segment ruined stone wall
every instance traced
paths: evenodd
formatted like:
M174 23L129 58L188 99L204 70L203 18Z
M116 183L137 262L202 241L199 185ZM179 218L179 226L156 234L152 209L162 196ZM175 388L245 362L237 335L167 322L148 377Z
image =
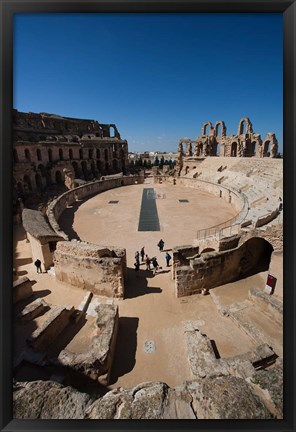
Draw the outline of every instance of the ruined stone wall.
M31 233L27 232L27 237L30 243L32 255L32 258L33 264L37 258L38 259L40 260L42 264L41 263L42 272L46 270L52 265L53 261L52 253L50 252L49 245L47 244L41 244L41 242L30 234Z
M182 248L180 252L176 249L173 254L176 296L180 297L194 294L201 293L202 289L208 289L235 281L238 278L242 278L259 272L268 270L271 254L273 250L272 246L266 242L263 238L256 238L250 237L251 243L247 241L235 248L220 252L213 251L209 252L205 252L196 257L188 257L187 262L182 253ZM238 238L232 238L229 245L237 244L239 240ZM192 254L197 249L192 249Z
M115 124L101 124L96 121L68 118L50 114L23 113L15 110L13 114L13 155L14 165L13 170L15 194L19 196L42 190L54 184L63 184L63 168L75 170L75 178L90 180L104 174L122 172L128 165L128 145L126 140L122 140Z
M240 262L244 253L242 249L237 249L235 252L231 251L221 252L223 253L212 252L204 253L197 259L189 261L189 265L177 267L175 269L175 293L177 297L181 297L201 293L202 289L209 289L230 282L236 278L239 272L240 266Z
M57 242L57 247L54 253L54 262L56 278L71 285L90 291L94 294L120 298L124 298L124 281L126 273L126 253L125 249L100 246L84 242L74 241L68 242Z
M246 241L254 237L259 237L263 238L270 243L275 251L283 251L283 224L279 224L275 225L269 226L264 229L254 229L244 232L242 230L239 245L243 244Z
M179 140L179 152L187 157L192 155L192 145L194 148L194 156L199 157L219 156L228 157L257 157L261 158L266 157L275 158L278 151L278 142L274 133L269 132L263 141L260 135L254 132L252 124L248 117L240 119L237 134L233 135L226 135L226 126L224 121L217 121L214 128L209 120L202 125L202 133L193 142L188 138ZM183 151L183 143L186 144L186 152ZM219 126L222 126L219 133Z

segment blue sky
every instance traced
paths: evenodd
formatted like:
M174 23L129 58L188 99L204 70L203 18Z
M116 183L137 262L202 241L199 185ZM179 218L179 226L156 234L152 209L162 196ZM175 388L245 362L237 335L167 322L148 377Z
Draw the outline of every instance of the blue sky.
M224 120L227 128L227 134L236 134L241 117L249 117L255 131L264 139L268 132L275 132L282 152L283 134L283 83L282 14L16 14L14 20L14 108L26 112L47 112L65 116L97 120L101 123L115 123L123 139L128 139L129 151L159 150L164 151L176 151L179 139L186 137L194 139L201 134L201 126L206 121Z

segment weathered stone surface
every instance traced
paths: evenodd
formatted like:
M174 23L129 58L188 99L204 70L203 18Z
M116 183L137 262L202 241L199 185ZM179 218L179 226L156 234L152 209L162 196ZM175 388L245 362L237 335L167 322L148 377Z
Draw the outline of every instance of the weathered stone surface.
M47 349L48 345L53 342L56 337L68 326L70 319L74 312L74 307L57 306L52 308L51 312L48 317L41 326L37 328L27 340L28 345L38 350L43 350Z
M212 377L188 383L187 387L193 399L192 406L198 419L265 419L272 418L272 416L258 396L255 395L244 379L230 376L231 377Z
M25 276L26 277L22 277L17 280L13 282L13 303L16 303L29 297L33 294L32 287L32 283L29 279L29 278Z
M17 383L14 387L13 400L13 417L19 419L83 419L85 411L92 401L91 397L84 393L79 392L70 387L65 387L60 384L49 381L36 381L32 382Z
M256 392L262 399L271 412L278 418L283 418L283 366L282 359L278 359L276 364L268 369L264 370L256 371L250 379L247 381L254 386Z
M122 249L95 245L85 242L70 241L72 242L59 242L54 255L54 261L56 278L67 283L90 291L95 294L104 295L111 297L124 297L124 281L126 269L126 250Z
M119 321L118 314L118 307L113 305L104 304L97 306L96 311L97 315L96 324L97 329L96 334L87 350L81 353L74 353L67 350L61 351L58 358L58 364L69 367L93 379L99 379L102 384L107 384L111 370L114 353Z
M46 310L49 306L43 299L37 298L37 299L30 303L19 313L18 318L21 319L25 320L25 321L33 319L39 315Z
M185 383L181 386L176 388L170 388L163 382L151 382L143 383L131 389L124 389L120 388L112 390L97 400L92 400L89 395L79 393L70 387L64 387L58 383L38 381L27 383L16 383L14 390L14 418L66 419L70 418L77 419L210 419L270 419L274 416L253 389L254 384L248 384L243 378L231 377L214 377L194 380ZM271 388L272 379L270 381L262 379L262 386L269 385L270 391L274 392Z

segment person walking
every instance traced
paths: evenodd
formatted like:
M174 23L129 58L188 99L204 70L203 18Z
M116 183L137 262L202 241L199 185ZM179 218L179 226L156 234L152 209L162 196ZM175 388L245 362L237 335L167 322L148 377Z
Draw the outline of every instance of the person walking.
M138 251L136 251L135 254L135 259L136 261L140 259L139 258L140 255Z
M152 260L152 264L154 269L154 273L155 275L159 267L159 265L157 261L156 257L153 257Z
M164 241L162 239L158 242L157 246L159 247L159 251L163 251L164 245Z
M146 270L151 270L150 265L151 261L147 254L146 255L145 261L146 265Z
M41 265L41 262L38 258L34 263L35 267L36 265L37 273L41 272L39 273L42 273Z
M165 257L166 261L167 267L169 267L171 258L170 254L167 252L166 253Z
M140 253L141 257L141 261L144 262L145 252L144 247L142 247Z

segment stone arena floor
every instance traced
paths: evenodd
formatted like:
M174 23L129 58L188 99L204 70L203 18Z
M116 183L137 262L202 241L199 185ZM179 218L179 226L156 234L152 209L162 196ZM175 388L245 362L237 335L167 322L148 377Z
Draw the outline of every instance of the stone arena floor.
M124 247L127 251L127 264L126 299L113 301L119 306L120 325L110 384L109 388L122 387L128 388L145 381L164 381L170 386L175 386L193 378L189 366L186 343L184 335L184 325L187 320L197 321L201 331L214 340L221 357L229 357L247 352L255 348L255 343L228 318L219 314L211 296L197 295L179 299L175 297L171 269L165 266L165 251L177 246L192 244L198 230L221 223L235 216L235 212L231 205L218 198L197 190L177 186L146 183L142 185L129 186L110 190L80 203L79 208L73 207L65 210L60 220L60 225L64 231L72 237L101 245ZM26 242L22 227L18 226L14 228L15 248L15 266L19 275L25 275L34 280L33 290L41 293L45 301L54 304L70 304L78 307L86 292L57 281L48 273L36 274L31 258L30 245ZM156 201L161 230L157 232L137 232L143 187L154 188L159 197ZM249 287L256 286L263 289L268 271L242 280L216 288L222 302L235 303L247 299ZM147 272L143 262L137 274L134 269L134 253L143 246L150 257L156 256L161 267L158 274ZM15 342L16 350L21 350L21 335L16 333ZM155 349L150 352L145 351L145 342L153 341ZM157 244L161 237L165 241L164 252L159 252ZM280 274L282 267L282 255L274 262ZM276 349L281 350L282 344L279 336ZM277 295L282 296L282 286L278 286ZM189 203L180 203L178 199L188 199ZM98 297L93 300L105 302L107 300ZM113 200L119 201L118 204L107 204Z

